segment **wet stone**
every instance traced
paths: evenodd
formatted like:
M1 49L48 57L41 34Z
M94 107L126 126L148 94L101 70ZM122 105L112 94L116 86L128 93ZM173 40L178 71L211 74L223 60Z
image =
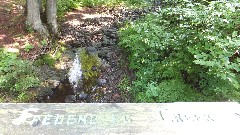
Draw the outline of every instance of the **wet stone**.
M86 53L92 55L93 55L97 52L97 48L93 47L87 47L86 49Z
M106 63L107 64L102 64L100 67L101 72L102 71L105 71L106 69L111 67L111 65L110 65Z
M97 78L97 85L99 86L103 86L108 82L106 81L108 80L99 78L98 80Z
M98 53L98 57L103 59L107 59L109 56L109 50L102 50L102 51Z
M84 100L88 98L88 94L80 94L79 97L80 100Z
M111 38L116 38L116 34L113 34L113 33L109 35Z
M101 47L102 45L102 43L100 42L93 42L92 45L96 47Z
M92 66L91 70L94 71L98 71L98 68L96 66Z
M65 98L65 103L74 103L76 100L76 96L74 95L67 95Z

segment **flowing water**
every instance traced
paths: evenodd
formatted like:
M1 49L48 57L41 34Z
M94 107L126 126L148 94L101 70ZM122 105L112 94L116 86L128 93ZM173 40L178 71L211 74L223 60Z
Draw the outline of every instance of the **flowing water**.
M80 59L78 53L76 53L73 64L69 71L68 75L69 83L72 85L74 93L77 94L81 93L80 92L80 89L82 85L82 76L83 74L82 70L82 66L79 59Z
M53 93L51 97L46 100L45 101L45 102L52 103L59 103L68 102L66 103L72 102L70 103L79 102L100 102L103 96L103 90L102 92L103 87L98 87L96 81L99 77L99 71L93 70L92 67L97 67L99 66L98 59L94 56L89 55L84 52L85 51L80 51L75 53L75 56L73 60L72 65L69 71L66 75L67 77L57 88L53 89Z

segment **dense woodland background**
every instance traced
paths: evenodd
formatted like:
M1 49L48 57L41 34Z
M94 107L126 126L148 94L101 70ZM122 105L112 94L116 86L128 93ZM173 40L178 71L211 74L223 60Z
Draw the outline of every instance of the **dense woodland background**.
M59 37L62 28L60 24L64 20L64 16L70 11L83 7L94 8L111 9L119 7L124 7L130 10L143 9L150 7L158 9L147 12L136 20L126 20L120 24L118 32L119 36L118 47L122 49L124 54L128 59L123 63L128 63L129 70L134 71L134 78L125 76L118 85L121 90L126 92L131 95L131 102L147 102L204 101L238 101L240 98L240 90L239 86L240 78L240 58L239 54L240 38L240 0L220 0L216 1L204 0L165 0L161 1L139 0L59 0L34 1L29 0L1 0L1 10L14 13L20 16L19 18L2 20L1 26L0 47L0 101L5 102L29 102L34 95L29 94L30 89L38 86L42 83L38 78L38 65L36 62L42 53L47 54L56 49L65 46L59 42ZM24 43L17 40L10 45L3 41L5 37L24 37ZM18 22L24 23L23 31L17 31L18 35L10 34L6 34L12 27L18 29L20 24ZM42 63L53 64L58 58L51 59L44 57ZM7 27L5 23L12 24Z

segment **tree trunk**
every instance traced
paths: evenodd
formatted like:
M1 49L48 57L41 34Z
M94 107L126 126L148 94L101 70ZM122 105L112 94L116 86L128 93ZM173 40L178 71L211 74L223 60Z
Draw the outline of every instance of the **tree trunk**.
M50 33L54 35L51 36L57 36L58 34L57 19L57 9L56 0L47 0L46 7L47 22L49 27L49 30L52 32Z
M40 10L39 1L37 0L27 0L27 19L26 24L31 27L38 32L42 34L46 34L48 33L46 29L42 24L40 16L40 12L39 8ZM36 10L37 9L39 10Z
M39 6L39 10L41 15L43 12L43 7L42 0L38 0Z

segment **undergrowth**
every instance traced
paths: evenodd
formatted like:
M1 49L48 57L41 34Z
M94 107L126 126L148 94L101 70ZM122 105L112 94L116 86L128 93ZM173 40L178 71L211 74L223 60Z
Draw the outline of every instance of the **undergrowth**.
M6 93L12 97L14 97L14 100L24 102L24 100L28 98L26 95L29 88L39 86L39 80L37 76L34 71L35 70L33 66L32 67L32 62L26 60L22 60L18 58L17 54L8 52L3 49L0 49L0 92L2 93Z
M137 102L163 102L186 101L209 101L224 100L228 99L233 100L240 100L239 80L240 62L239 52L240 42L240 33L239 29L240 23L239 17L240 13L240 4L238 0L222 1L216 1L200 3L196 1L180 0L174 1L166 0L167 4L162 8L160 12L150 14L141 20L129 24L120 31L120 45L129 53L130 67L138 71L136 73L137 78L133 83L131 90Z
M149 5L149 1L143 0L67 0L69 1L63 0L58 0L57 3L58 18L62 18L64 14L68 11L69 11L78 7L89 7L104 6L108 6L110 7L118 5L122 5L130 7L140 7L144 6Z

